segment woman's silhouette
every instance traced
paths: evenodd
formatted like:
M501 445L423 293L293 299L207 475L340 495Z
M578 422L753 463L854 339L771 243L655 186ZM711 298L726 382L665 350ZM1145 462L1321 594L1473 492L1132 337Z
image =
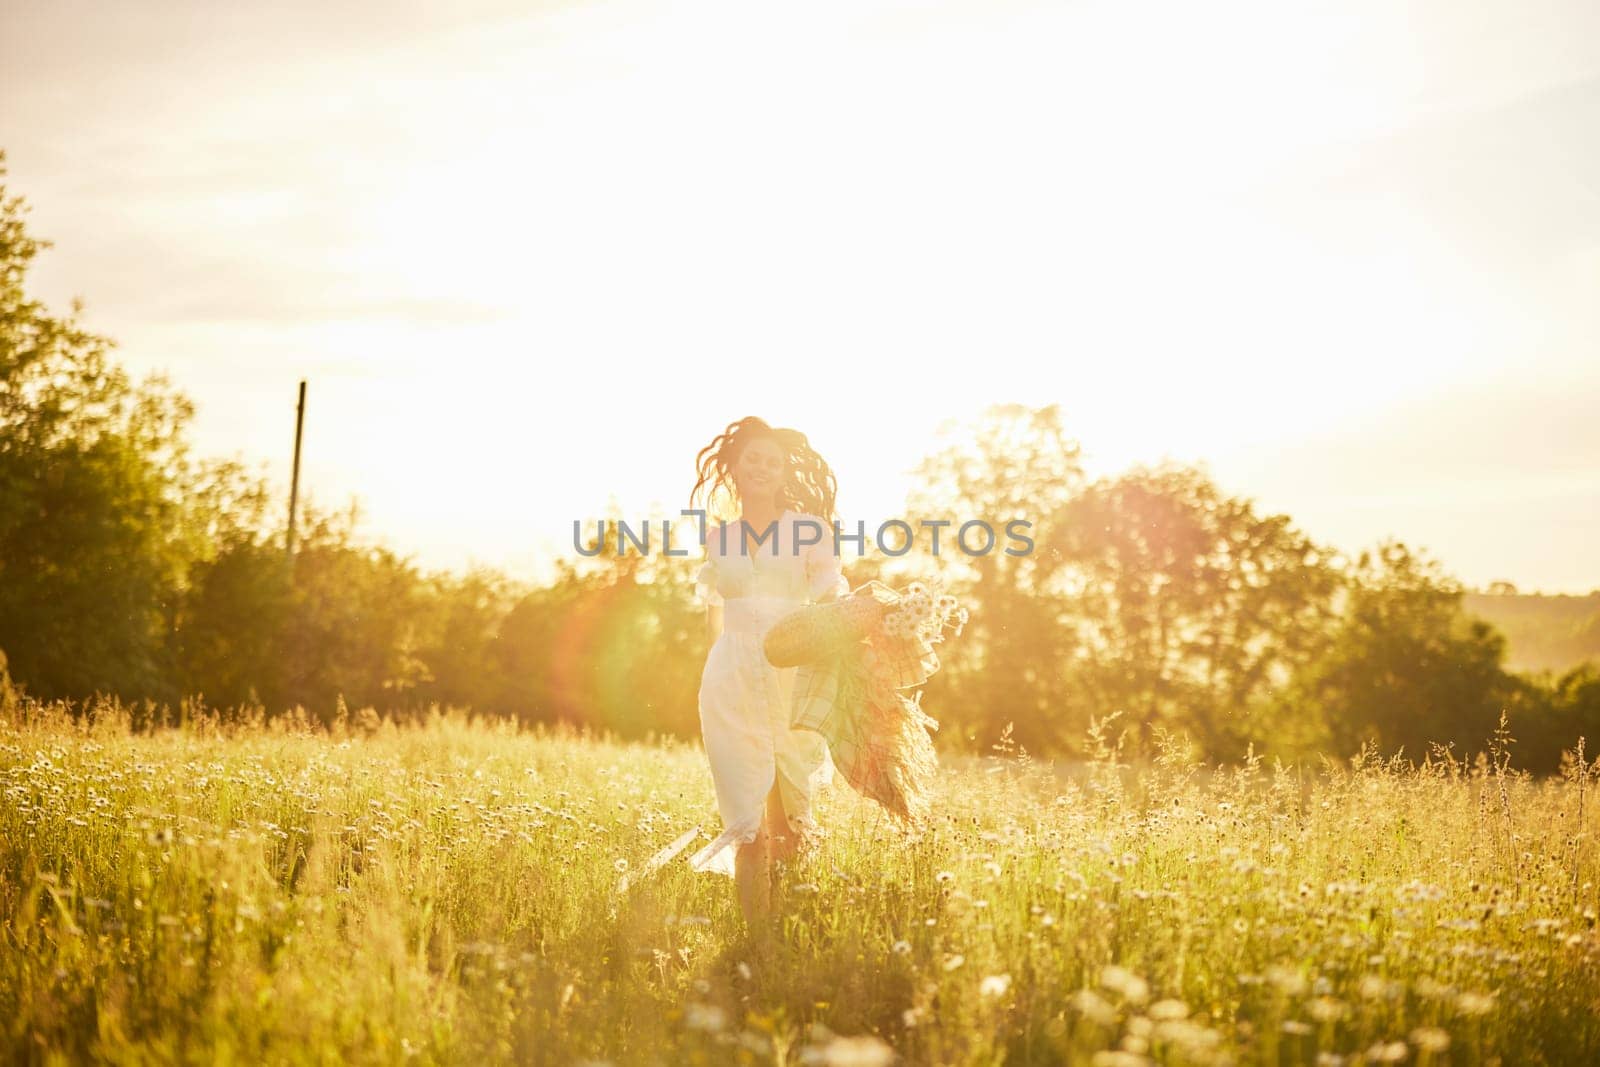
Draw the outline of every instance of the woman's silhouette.
M774 668L765 658L761 640L774 622L803 604L831 599L847 592L834 539L836 480L828 465L799 431L772 427L757 417L736 421L699 453L691 505L708 508L707 559L696 576L713 642L703 670L699 694L699 714L724 830L691 858L692 867L734 876L743 913L752 922L771 913L772 864L813 848L821 833L811 813L813 796L832 781L834 769L822 735L788 726L796 668Z

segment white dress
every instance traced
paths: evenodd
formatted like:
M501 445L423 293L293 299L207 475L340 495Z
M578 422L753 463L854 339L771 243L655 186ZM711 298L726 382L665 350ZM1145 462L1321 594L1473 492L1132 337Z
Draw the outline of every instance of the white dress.
M791 833L810 843L821 835L810 808L817 792L831 783L835 771L823 736L813 731L790 729L790 703L797 668L775 668L764 659L763 637L773 622L806 603L849 593L833 543L833 524L813 516L786 510L778 521L775 555L772 538L757 547L753 536L745 554L737 522L725 526L728 544L724 550L717 526L707 532L708 559L697 574L697 590L703 603L724 605L723 630L708 653L699 690L699 712L703 737L724 830L689 859L693 869L734 875L735 848L755 839L763 822L766 799L776 781ZM802 520L816 522L822 533L820 543L796 549L796 524ZM801 527L808 539L814 531Z

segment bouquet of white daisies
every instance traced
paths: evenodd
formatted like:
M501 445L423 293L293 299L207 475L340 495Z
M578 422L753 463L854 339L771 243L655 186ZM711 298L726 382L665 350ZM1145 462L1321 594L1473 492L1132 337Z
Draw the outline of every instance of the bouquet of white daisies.
M799 666L791 719L793 728L817 730L828 740L833 761L851 785L909 824L919 825L926 817L937 760L928 732L939 724L920 708L920 691L913 698L900 691L923 684L941 665L934 648L950 630L959 635L969 618L956 596L915 581L902 593L873 580L839 600L800 609L776 623L763 641L767 659L777 667Z

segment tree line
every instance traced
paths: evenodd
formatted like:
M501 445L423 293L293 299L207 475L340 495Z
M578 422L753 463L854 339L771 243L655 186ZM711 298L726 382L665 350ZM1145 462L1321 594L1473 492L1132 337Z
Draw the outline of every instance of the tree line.
M361 537L356 511L308 511L291 558L266 479L235 461L194 457L187 442L192 404L164 378L133 381L111 358L111 342L27 296L26 272L45 244L27 233L25 204L0 185L0 682L45 700L117 695L158 719L189 703L274 714L298 707L319 719L366 706L399 716L441 704L534 721L575 723L627 737L698 736L697 687L707 639L690 595L693 560L608 550L559 562L555 580L531 586L489 569L434 573ZM907 513L1031 518L1035 550L1024 556L914 553L847 560L850 581L937 579L970 606L969 630L940 649L946 664L923 695L947 746L985 748L1004 737L1038 754L1076 754L1091 724L1111 722L1135 751L1184 742L1208 757L1346 755L1369 743L1416 758L1468 758L1509 714L1523 766L1554 771L1566 750L1600 726L1600 675L1592 662L1559 675L1509 671L1504 636L1463 610L1464 589L1421 552L1391 541L1350 558L1315 542L1284 516L1259 514L1252 501L1224 493L1201 468L1161 465L1090 481L1058 407L992 407L968 434L940 446L919 469Z
M1090 721L1112 715L1147 752L1169 737L1185 738L1207 756L1353 754L1365 744L1413 758L1464 759L1479 753L1507 715L1522 765L1554 771L1581 735L1592 739L1600 725L1600 666L1592 661L1562 673L1523 674L1507 669L1505 636L1464 609L1465 588L1423 552L1392 539L1350 556L1318 543L1282 515L1260 514L1251 500L1226 494L1199 468L1175 465L1137 468L1111 477L1087 481L1057 408L993 408L972 439L929 458L918 474L924 508L955 500L965 508L1030 509L1042 516L1033 556L976 560L960 586L973 608L973 631L951 645L945 669L929 685L926 701L933 708L960 709L962 725L987 739L1012 722L1016 741L1039 751L1072 751Z

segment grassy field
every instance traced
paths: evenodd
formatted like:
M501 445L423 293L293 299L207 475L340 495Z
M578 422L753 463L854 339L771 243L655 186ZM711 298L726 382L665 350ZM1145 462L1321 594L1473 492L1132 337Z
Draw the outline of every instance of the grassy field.
M681 858L648 875L640 866L688 828L717 831L709 774L697 746L613 744L440 716L408 728L361 716L335 732L191 722L186 728L135 734L113 709L88 726L46 709L19 707L0 717L0 1021L5 1062L701 1063L1268 1064L1600 1063L1600 946L1592 774L1530 782L1490 761L1409 771L1372 761L1317 768L1195 768L1176 753L1134 774L1108 758L1068 774L1011 753L946 768L936 826L909 840L840 785L821 804L829 836L819 855L782 877L783 931L769 940L745 933L729 880L690 872Z

